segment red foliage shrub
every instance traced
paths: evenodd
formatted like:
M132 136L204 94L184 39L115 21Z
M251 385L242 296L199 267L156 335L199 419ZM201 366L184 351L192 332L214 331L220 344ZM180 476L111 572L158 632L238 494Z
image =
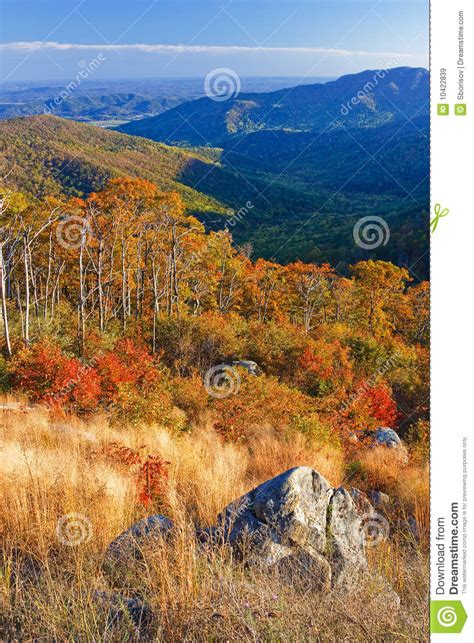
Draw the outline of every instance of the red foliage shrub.
M391 396L391 392L388 386L384 384L379 384L368 389L366 393L367 403L372 417L385 426L392 426L398 421L399 413L396 403Z
M168 472L167 468L170 463L157 454L151 455L145 455L143 452L145 448L142 444L137 450L115 442L112 442L102 446L100 453L113 463L121 466L127 469L133 477L137 490L139 502L145 506L149 506L152 502L156 502L160 500L166 488L166 484L168 477Z
M96 361L96 368L101 380L101 400L110 412L113 420L119 423L159 422L163 424L169 423L173 407L172 397L165 376L146 349L136 344L131 339L123 339L116 344L113 350L98 357Z
M45 403L54 408L71 408L78 412L87 412L97 407L100 391L100 382L99 377L94 368L82 363L77 358L64 355L58 346L48 341L42 341L29 348L23 350L17 357L13 365L13 375L16 385L24 391L33 402Z
M354 433L360 436L368 429L374 429L381 426L395 427L400 414L395 401L392 396L390 387L381 382L370 386L364 383L359 386L352 395L348 395L346 400L335 414L334 423L346 439L350 433Z
M327 394L348 386L352 380L352 371L347 349L341 346L340 341L312 341L311 346L307 346L300 355L297 361L297 370L295 379L301 388L315 396Z
M143 348L136 345L129 339L123 339L117 343L113 350L102 354L92 359L90 363L82 363L78 358L66 356L57 345L47 341L39 342L19 354L13 365L13 375L15 384L25 392L33 402L45 403L57 410L71 410L81 413L95 411L101 403L110 411L114 420L127 422L154 421L167 422L173 407L171 396L162 372L156 366L151 355Z
M137 484L139 491L139 500L144 506L148 506L154 501L160 499L163 493L168 476L167 468L170 463L161 458L159 455L148 455L146 459L140 466L137 476Z

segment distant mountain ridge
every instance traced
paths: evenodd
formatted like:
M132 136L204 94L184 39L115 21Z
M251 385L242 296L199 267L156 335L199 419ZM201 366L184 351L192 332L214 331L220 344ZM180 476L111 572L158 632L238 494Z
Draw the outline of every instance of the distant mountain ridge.
M155 116L188 100L194 100L205 95L204 82L203 78L177 79L164 79L100 81L87 80L64 97L64 84L57 81L51 84L25 83L2 83L0 90L0 119L15 118L21 116L40 115L45 113L74 120L111 127L136 119ZM241 78L242 87L248 92L267 92L298 84L298 80L290 78L260 78ZM310 84L323 79L312 78L299 81Z
M201 99L187 102L157 117L129 123L115 132L54 117L32 117L0 122L0 141L6 166L15 168L8 180L15 181L18 188L39 196L48 194L83 195L100 188L110 176L140 176L156 183L162 189L179 191L189 211L201 218L208 227L217 229L228 226L237 244L250 243L254 257L266 257L283 263L297 259L335 264L340 268L364 258L389 260L398 265L416 266L416 274L424 279L428 276L429 144L429 93L428 72L422 69L400 68L386 73L376 83L374 70L343 77L336 81L259 94L244 94L224 102ZM390 230L390 243L367 251L354 243L353 228L362 217L382 217ZM139 127L145 137L125 135ZM228 212L240 212L244 206L245 214L233 220ZM206 127L206 140L194 130Z
M422 68L401 67L388 70L370 70L342 77L330 82L299 86L267 93L244 93L224 101L217 101L207 97L187 102L154 117L126 124L117 128L120 132L141 136L162 142L186 145L205 145L221 147L232 137L264 130L300 132L312 132L329 131L343 126L349 129L375 127L398 120L423 115L427 116L429 112L429 72Z

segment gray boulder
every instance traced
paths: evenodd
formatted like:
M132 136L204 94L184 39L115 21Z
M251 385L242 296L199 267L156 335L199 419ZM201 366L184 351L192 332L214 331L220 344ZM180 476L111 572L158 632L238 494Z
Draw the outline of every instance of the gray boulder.
M402 442L400 438L396 432L392 429L387 427L378 427L375 433L375 440L379 446L385 446L388 448L397 448L402 446Z
M308 467L299 467L290 470L264 483L229 505L219 517L214 536L230 544L243 556L272 565L293 553L295 545L314 552L324 551L326 543L326 515L331 489L326 480L318 473Z
M368 577L368 567L365 551L366 542L364 529L365 523L375 520L377 515L366 495L356 489L351 493L342 488L335 489L316 471L308 467L296 467L285 472L254 489L229 505L218 518L218 523L213 533L215 539L229 544L237 555L252 564L258 564L287 571L292 568L300 568L302 577L313 579L312 588L350 590L356 587L361 579Z
M393 454L402 462L407 465L409 458L408 451L397 433L393 429L386 427L378 427L375 432L371 432L374 446L381 446L393 450Z

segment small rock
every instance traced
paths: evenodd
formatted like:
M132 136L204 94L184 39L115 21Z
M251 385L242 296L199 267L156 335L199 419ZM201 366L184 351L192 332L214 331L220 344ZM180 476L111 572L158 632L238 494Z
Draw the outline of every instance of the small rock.
M144 546L154 542L158 543L164 538L168 536L173 527L173 523L166 517L157 513L136 523L122 533L108 546L104 556L104 568L108 571L113 571L127 561L138 560L142 558L142 550Z
M260 376L263 372L256 362L249 360L238 360L232 362L232 366L242 367L250 374L254 376Z
M388 448L397 448L403 445L398 435L393 429L386 427L378 427L375 433L375 438L376 442L380 445L386 446Z
M399 458L402 463L407 464L409 459L408 449L406 449L397 433L392 429L387 427L378 427L375 432L371 432L374 442L374 446L382 446L393 450L395 455Z

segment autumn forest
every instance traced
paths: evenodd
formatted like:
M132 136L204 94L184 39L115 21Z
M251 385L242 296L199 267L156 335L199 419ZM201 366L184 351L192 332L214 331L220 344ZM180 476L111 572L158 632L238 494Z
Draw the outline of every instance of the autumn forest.
M3 325L2 385L21 389L35 401L83 414L100 407L118 410L121 404L133 405L139 395L149 395L153 403L140 403L142 420L153 421L179 401L181 387L189 386L196 398L201 379L211 366L253 359L264 373L251 385L272 391L272 403L286 409L286 421L306 431L338 432L341 428L360 431L381 424L400 427L403 435L427 420L426 381L429 307L427 282L414 283L407 270L382 261L363 261L351 267L351 277L342 277L330 266L297 262L284 266L261 259L252 263L248 247L236 248L228 231L206 233L200 221L187 214L177 193L161 193L152 183L137 179L113 179L102 192L64 202L51 198L35 204L19 193L4 193L2 205L1 286ZM265 415L280 412L267 405L234 409L235 399L215 400L204 392L200 400L184 401L185 425L208 404L218 404L216 425L229 438L233 432L244 438L244 425L271 419ZM369 377L372 385L360 388Z
M116 94L117 84L104 82L103 113L82 94L70 97L61 108L86 124L53 115L28 116L0 122L0 563L0 639L60 641L252 641L427 640L429 529L429 332L430 328L428 220L429 133L429 73L423 68L398 67L281 89L284 79L253 80L261 91L204 97L177 81L178 95L141 97ZM16 87L4 112L37 113L38 105L27 101L55 89L33 87L24 93ZM130 105L131 121L120 125L116 105ZM357 104L350 98L368 92Z

